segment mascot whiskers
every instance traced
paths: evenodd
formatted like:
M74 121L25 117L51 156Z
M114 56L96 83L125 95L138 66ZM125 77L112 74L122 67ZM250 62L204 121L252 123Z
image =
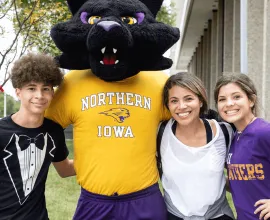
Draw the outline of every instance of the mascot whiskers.
M156 131L160 121L168 118L162 111L161 94L163 86L167 78L166 74L160 71L171 67L173 61L162 56L179 38L179 30L156 21L155 17L161 6L163 0L68 0L69 8L73 16L69 21L57 24L52 28L51 35L55 43L62 53L57 59L61 67L72 70L65 77L64 84L56 91L54 99L46 115L63 126L64 128L73 123L74 129L74 162L78 182L82 188L80 197L74 218L76 220L165 220L167 216L165 204L157 183L159 178L156 163Z

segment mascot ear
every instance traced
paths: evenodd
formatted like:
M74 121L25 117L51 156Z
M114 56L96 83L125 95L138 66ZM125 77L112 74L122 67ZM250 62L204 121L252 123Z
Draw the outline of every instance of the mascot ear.
M87 0L67 0L68 5L70 12L71 10L72 15L74 15L80 8L86 1L87 3Z
M153 58L153 57L147 59L141 60L135 65L141 69L139 70L148 71L155 71L169 69L172 65L173 63L171 59L160 56L161 57L157 57Z
M151 11L154 16L155 18L162 5L163 1L164 0L140 0L141 2L145 4L150 11Z
M74 54L63 53L59 56L55 57L55 61L58 63L61 68L72 70L74 69L79 70L90 69L91 67L89 63L88 56L88 54L83 54L77 55L79 54L74 55Z

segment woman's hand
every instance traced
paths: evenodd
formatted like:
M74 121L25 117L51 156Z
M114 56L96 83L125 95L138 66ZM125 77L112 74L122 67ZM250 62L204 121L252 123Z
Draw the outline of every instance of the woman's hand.
M262 220L268 220L266 219L270 218L270 199L261 199L256 202L254 206L257 207L257 208L254 213L254 214L258 214L260 212L259 220L260 218L260 220L264 219Z

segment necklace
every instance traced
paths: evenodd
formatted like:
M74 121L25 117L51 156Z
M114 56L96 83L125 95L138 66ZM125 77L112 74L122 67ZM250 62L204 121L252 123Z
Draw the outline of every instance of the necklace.
M248 126L250 124L257 118L255 116L253 117L252 118L250 121L242 131L237 131L238 137L237 138L237 142L241 136Z

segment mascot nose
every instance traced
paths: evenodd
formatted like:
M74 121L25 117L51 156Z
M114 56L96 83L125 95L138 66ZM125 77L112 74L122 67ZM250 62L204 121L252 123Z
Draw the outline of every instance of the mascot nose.
M113 28L119 26L120 26L120 24L114 21L102 21L98 23L97 26L99 26L103 28L104 30L108 32L109 31Z

